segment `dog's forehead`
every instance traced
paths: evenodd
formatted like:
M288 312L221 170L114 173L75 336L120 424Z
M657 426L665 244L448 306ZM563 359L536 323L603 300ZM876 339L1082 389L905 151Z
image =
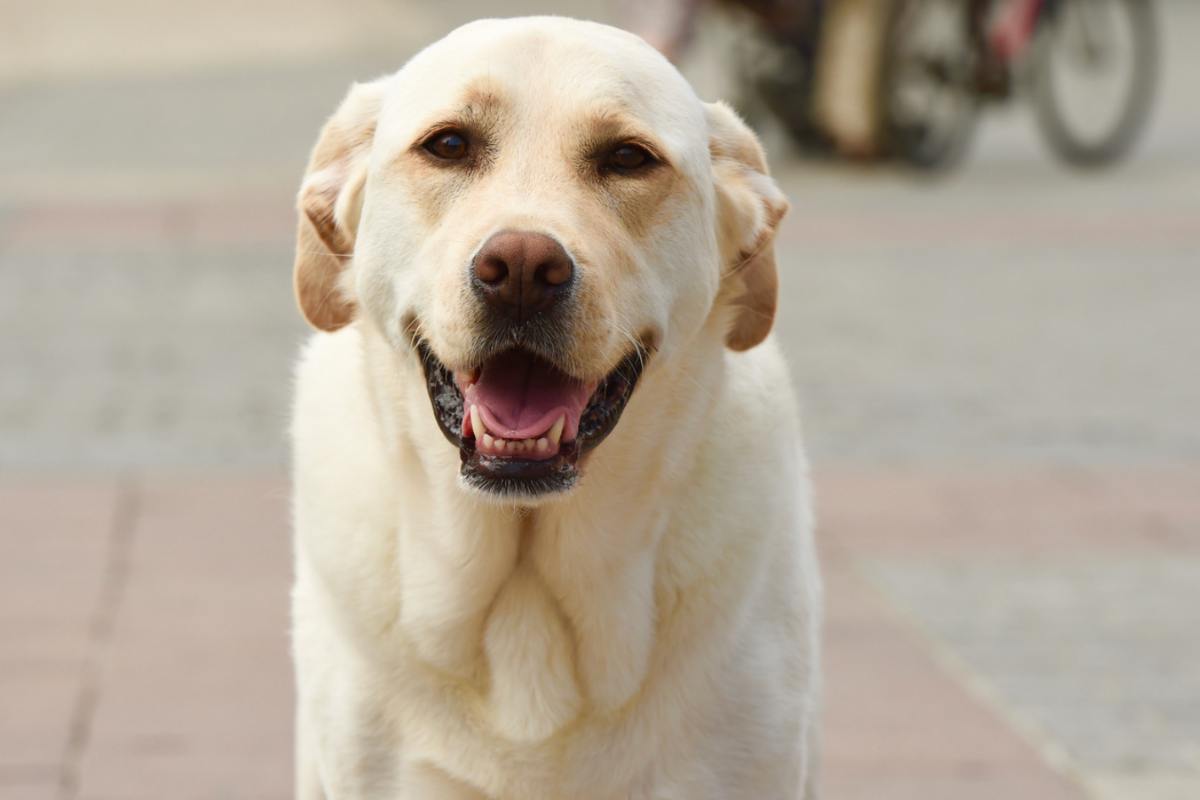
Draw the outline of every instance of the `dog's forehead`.
M419 53L389 81L379 133L399 145L442 119L464 113L506 113L534 119L552 127L558 123L576 124L588 118L624 119L648 131L673 150L684 151L707 147L703 107L689 85L667 60L637 36L606 25L562 18L538 17L497 20L482 20L463 26Z

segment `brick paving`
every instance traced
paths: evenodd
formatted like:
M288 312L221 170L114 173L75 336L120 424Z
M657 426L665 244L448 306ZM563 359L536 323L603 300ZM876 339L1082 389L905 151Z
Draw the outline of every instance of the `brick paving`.
M829 599L826 645L827 698L823 779L828 799L1067 800L1091 796L1148 800L1183 800L1197 786L1200 722L1193 708L1195 640L1178 626L1196 611L1173 588L1153 610L1125 602L1142 650L1135 658L1124 636L1092 635L1106 612L1083 592L1060 609L1040 597L1032 608L1075 631L1075 638L1051 647L1039 637L1064 633L1015 624L989 593L998 587L963 562L968 554L976 564L1096 562L1098 550L1122 563L1169 558L1181 570L1200 565L1200 499L1169 488L1200 485L1200 470L1139 478L1096 472L1039 471L979 477L923 472L897 477L845 469L820 474L821 540ZM286 484L281 478L244 476L104 480L5 480L0 491L0 798L240 800L289 796L291 692L286 604L290 568ZM1041 660L1071 653L1098 656L1136 672L1117 698L1094 696L1075 670ZM1142 738L1150 728L1132 727L1133 737L1104 724L1120 714L1151 721L1167 702L1183 705L1168 736ZM999 667L979 641L1004 641L1016 673ZM1080 501L1080 485L1092 486L1103 507ZM1038 676L1053 683L1050 693L1029 691ZM1063 719L1093 726L1072 731L1056 727ZM1146 507L1146 497L1165 494L1176 499ZM1146 659L1159 659L1166 670L1146 671ZM1092 540L1099 513L1110 523ZM1037 672L1019 671L1031 657ZM1102 749L1115 741L1117 758Z
M291 677L287 651L287 604L290 563L286 486L280 479L181 479L63 482L37 480L0 485L0 626L0 799L89 798L93 800L285 798L290 788Z
M1200 629L1200 370L1200 316L1200 107L1193 102L1200 6L1187 0L1163 0L1167 70L1158 116L1138 157L1110 174L1081 177L1049 164L1022 113L987 119L974 158L952 178L931 186L885 170L845 170L795 161L771 138L772 160L794 207L779 238L785 309L777 326L801 390L809 442L819 473L821 540L829 591L824 785L829 799L1192 800L1200 796L1200 693L1196 631ZM291 358L304 331L291 303L291 198L314 133L351 80L374 77L454 22L496 10L477 0L454 5L366 0L244 3L180 0L169 5L117 0L64 26L66 3L1 1L0 62L0 526L0 800L256 799L289 797L291 688L285 628L289 556L284 469ZM237 8L237 34L214 36L213 21ZM574 0L555 11L594 14L594 5ZM545 4L513 0L506 12L546 10Z
M1145 506L1147 496L1200 484L1200 471L1143 476L1033 472L971 478L942 474L879 475L842 471L819 476L822 551L830 599L826 637L827 702L823 776L828 798L1052 800L1078 798L1183 799L1199 784L1200 726L1194 708L1195 637L1187 637L1189 580L1170 587L1157 575L1158 600L1149 614L1134 591L1100 575L1133 626L1118 626L1116 638L1103 629L1111 610L1084 593L1062 595L1061 609L1038 593L1039 576L1071 576L1049 565L1114 558L1109 564L1170 563L1183 576L1200 565L1200 499L1177 493L1174 501ZM3 482L0 492L0 798L77 798L90 800L287 798L290 777L290 676L287 652L288 527L286 482L270 477ZM1135 673L1105 694L1092 692L1094 665L1056 663L1064 655L1096 658ZM1056 622L1046 630L1014 622L1009 606L1032 599L1031 612ZM1080 486L1122 486L1123 493L1094 488L1104 507L1080 502ZM979 577L981 566L1003 561L1026 569ZM1001 642L1011 658L1004 664L978 643ZM1152 720L1173 708L1174 729L1155 728ZM1111 522L1097 539L1090 538L1099 511ZM1006 593L1012 578L1035 594ZM1113 727L1123 715L1142 726Z

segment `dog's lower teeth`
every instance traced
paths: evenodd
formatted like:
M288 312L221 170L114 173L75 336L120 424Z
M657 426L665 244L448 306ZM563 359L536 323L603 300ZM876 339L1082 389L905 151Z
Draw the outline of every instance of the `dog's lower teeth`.
M495 437L485 432L476 438L482 450L499 455L542 454L548 453L552 447L557 445L557 442L552 442L549 436L516 440L506 439ZM472 417L477 412L472 411ZM480 430L487 430L481 427Z

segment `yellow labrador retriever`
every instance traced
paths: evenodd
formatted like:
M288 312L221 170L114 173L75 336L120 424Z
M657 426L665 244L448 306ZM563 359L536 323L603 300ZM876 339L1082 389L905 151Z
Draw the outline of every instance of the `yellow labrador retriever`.
M427 48L392 76L354 87L321 133L301 189L295 285L303 315L319 330L301 355L293 429L296 549L294 644L298 683L297 796L303 800L428 799L763 800L813 796L819 585L812 545L807 471L787 369L769 336L776 305L775 228L786 209L755 136L726 105L702 103L672 66L638 38L610 27L555 17L476 21Z

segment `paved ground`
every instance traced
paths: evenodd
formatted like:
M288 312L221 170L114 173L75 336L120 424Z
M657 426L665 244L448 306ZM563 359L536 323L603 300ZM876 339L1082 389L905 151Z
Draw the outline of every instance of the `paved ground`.
M820 482L822 537L831 598L826 782L829 798L1192 800L1200 796L1200 369L1200 108L1194 102L1200 6L1180 0L1166 6L1168 70L1158 117L1139 158L1111 174L1078 177L1048 161L1023 114L988 120L967 169L933 185L882 169L849 170L795 161L774 141L774 162L795 207L780 238L786 312L778 324L798 381ZM418 45L485 6L369 1L112 0L101 13L59 0L35 4L0 0L0 374L0 798L285 798L288 786L289 682L285 639L288 556L283 468L290 357L304 331L290 302L291 198L313 134L349 82L393 67ZM511 5L514 10L589 11L580 3Z
M904 473L842 469L821 473L822 551L829 594L824 785L831 800L1083 800L1194 800L1200 787L1196 660L1200 611L1193 600L1200 553L1200 508L1193 499L1200 469L1119 474L1053 469L959 473L928 470ZM245 800L289 796L290 688L286 650L286 599L289 569L285 482L278 478L149 478L7 481L0 494L0 799L84 798L88 800Z

